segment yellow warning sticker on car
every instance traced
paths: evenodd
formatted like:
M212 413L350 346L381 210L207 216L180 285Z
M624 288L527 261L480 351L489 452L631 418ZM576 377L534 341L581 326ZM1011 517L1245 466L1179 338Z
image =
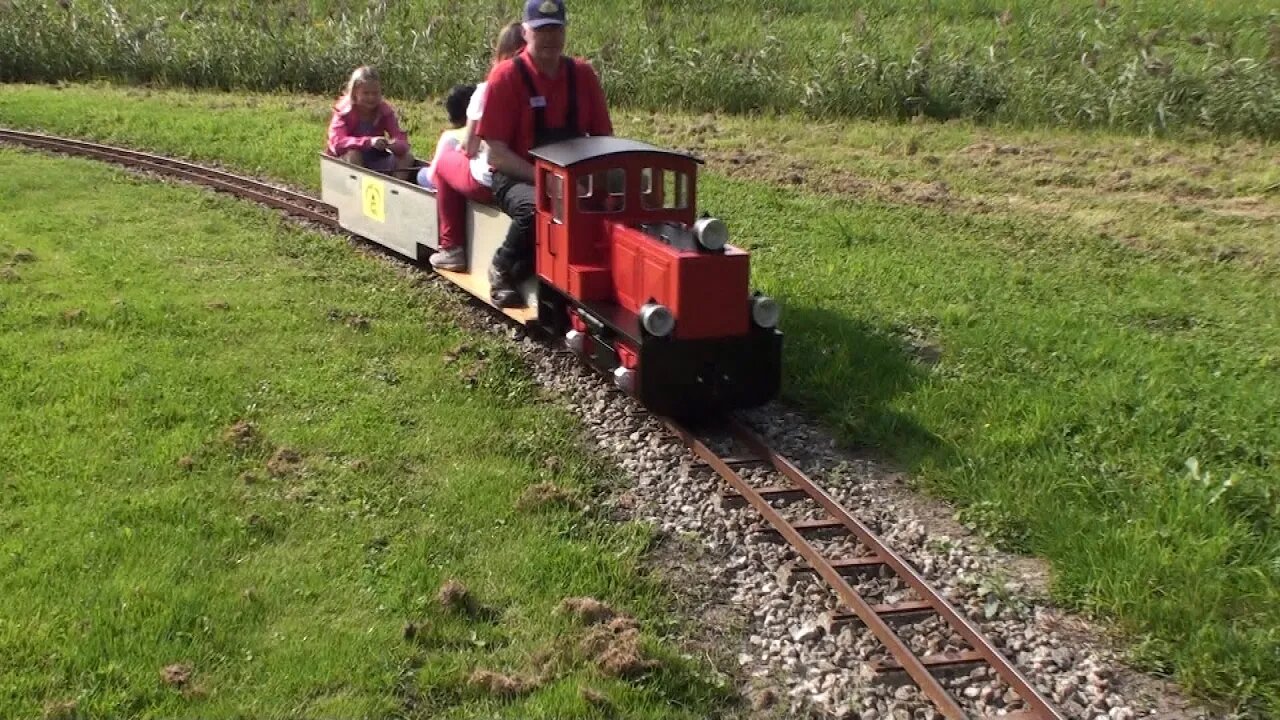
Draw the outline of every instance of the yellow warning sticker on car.
M366 217L379 222L385 222L386 217L385 208L386 186L385 182L367 177L361 177L361 189L363 213Z

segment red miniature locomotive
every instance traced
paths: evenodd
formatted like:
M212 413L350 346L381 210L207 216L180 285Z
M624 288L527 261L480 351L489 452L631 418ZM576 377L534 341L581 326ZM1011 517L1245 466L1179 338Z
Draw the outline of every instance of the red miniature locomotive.
M533 149L537 193L535 275L519 290L529 306L502 310L517 321L542 327L564 338L566 345L601 370L612 375L617 385L658 414L686 417L757 406L775 398L780 384L782 335L776 328L780 308L773 299L749 291L749 253L728 244L728 230L719 219L696 216L698 160L691 155L617 137L584 137ZM437 242L434 192L328 157L321 158L324 199L337 207L342 226L414 259L424 259ZM488 303L490 299L487 271L511 221L493 206L469 204L466 272L436 271Z
M567 345L601 369L612 373L618 385L658 414L689 415L755 406L771 400L779 389L782 333L776 329L779 311L775 300L749 291L749 253L727 244L728 230L718 218L696 218L698 160L686 154L614 137L590 137L557 143L534 150L537 193L536 254L539 323L563 333Z

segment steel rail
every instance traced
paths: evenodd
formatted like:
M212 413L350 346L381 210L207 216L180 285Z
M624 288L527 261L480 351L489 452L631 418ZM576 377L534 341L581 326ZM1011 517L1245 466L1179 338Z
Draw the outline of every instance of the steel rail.
M285 189L277 188L266 183L219 170L143 152L30 132L0 129L0 140L48 150L103 159L117 164L148 170L216 188L322 224L328 227L339 227L332 213L314 209L324 204L317 199Z
M1063 720L1064 716L1045 699L1019 670L961 613L924 579L914 567L886 545L863 523L853 516L829 494L815 484L792 463L769 446L761 437L738 420L730 420L730 430L736 438L786 477L855 535L861 543L881 559L948 623L1021 698L1029 711L1046 720Z
M853 610L879 640L893 655L916 684L945 716L953 720L963 720L967 717L962 708L903 641L815 547L810 543L738 473L694 434L680 425L667 421L668 428L693 450L696 455L709 465L751 505L809 562L811 567L830 584L845 604Z

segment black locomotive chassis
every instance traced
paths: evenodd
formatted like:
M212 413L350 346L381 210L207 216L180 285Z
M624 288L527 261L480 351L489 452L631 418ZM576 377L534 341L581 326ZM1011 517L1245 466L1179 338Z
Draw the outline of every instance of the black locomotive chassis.
M614 343L623 338L640 351L635 395L653 413L681 419L694 419L761 405L775 398L780 388L782 343L783 335L779 330L753 327L745 336L698 340L680 340L654 337L643 331L636 315L612 304L585 304L574 301L540 278L538 323L549 332L561 337L568 331L567 310L572 307L587 324L592 347L585 360L603 373L610 374L620 365Z

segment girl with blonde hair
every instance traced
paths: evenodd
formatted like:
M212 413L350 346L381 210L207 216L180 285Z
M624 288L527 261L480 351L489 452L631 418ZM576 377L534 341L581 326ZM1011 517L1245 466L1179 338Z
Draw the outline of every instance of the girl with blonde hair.
M327 154L361 166L382 172L394 172L398 176L407 178L413 161L407 136L398 123L395 111L382 97L380 78L376 70L368 66L361 66L352 73L343 96L335 103L328 133Z

